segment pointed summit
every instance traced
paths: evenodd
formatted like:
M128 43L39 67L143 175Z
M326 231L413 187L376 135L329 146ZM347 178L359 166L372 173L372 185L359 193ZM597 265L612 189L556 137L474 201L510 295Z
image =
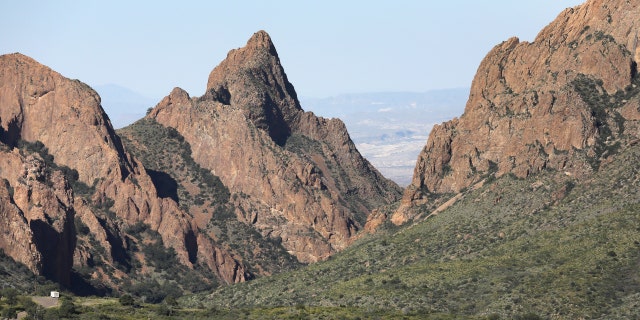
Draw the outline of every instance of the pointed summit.
M204 99L212 100L241 108L247 116L257 127L266 130L276 143L282 145L290 134L293 122L302 110L293 86L288 80L269 35L264 31L258 31L248 41L245 47L232 50L228 53L227 58L216 67L210 74Z
M219 178L230 193L230 202L239 221L256 230L264 237L275 241L269 241L304 263L319 261L346 247L374 208L392 203L399 199L401 189L391 181L384 178L359 152L351 140L344 124L338 119L325 119L302 110L293 87L287 78L270 37L265 31L259 31L252 36L244 47L231 50L225 59L210 74L207 90L203 96L191 99L177 88L149 113L147 117L165 126L175 128L190 146L193 160ZM255 269L272 272L259 258ZM267 251L251 247L251 256L258 257Z
M277 56L277 51L276 53L275 47L268 33L263 30L261 30L255 33L254 33L252 37L247 41L246 48L266 49L271 55Z

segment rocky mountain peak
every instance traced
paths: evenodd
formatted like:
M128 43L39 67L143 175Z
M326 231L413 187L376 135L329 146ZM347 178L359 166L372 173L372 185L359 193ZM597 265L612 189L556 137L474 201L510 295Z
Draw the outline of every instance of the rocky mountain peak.
M622 109L637 86L637 39L639 6L637 1L609 0L593 0L576 7L567 9L539 33L534 42L522 42L514 37L494 47L481 63L472 84L464 114L459 118L435 127L418 159L412 183L405 192L404 205L424 201L430 193L458 192L473 185L489 175L513 174L521 178L546 170L555 170L579 177L589 176L607 156L611 155L613 142L629 129L623 120L631 116ZM396 218L401 223L405 218Z
M302 110L293 86L288 80L270 36L264 31L259 31L250 38L245 47L232 50L228 53L227 58L210 73L207 86L207 91L203 99L216 101L241 108L245 114L257 127L266 131L277 144L282 145L291 133L292 124Z
M202 167L212 171L229 190L238 220L248 223L263 236L275 240L301 262L313 262L324 259L347 246L375 207L391 203L399 198L400 188L385 178L362 157L351 140L344 124L339 119L325 119L302 110L293 86L288 80L269 35L262 30L252 36L245 47L230 51L227 57L210 74L206 92L202 97L189 99L188 94L176 88L149 113L148 118L167 127L175 128L190 145L194 161Z
M262 50L266 49L270 54L277 56L277 52L269 34L265 30L260 30L253 35L247 42L246 47L249 48L253 48L253 50Z

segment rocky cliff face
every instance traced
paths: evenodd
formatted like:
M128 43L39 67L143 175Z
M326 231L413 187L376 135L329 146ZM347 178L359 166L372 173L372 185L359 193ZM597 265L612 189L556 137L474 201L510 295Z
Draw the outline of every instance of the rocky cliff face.
M0 56L0 145L2 149L0 176L4 182L0 190L2 214L11 227L3 230L0 248L10 256L26 265L35 272L44 275L65 285L71 285L71 275L76 270L94 266L97 246L106 250L99 258L117 269L126 269L132 258L131 237L125 230L138 223L143 223L159 234L165 246L173 248L179 261L189 267L200 261L211 266L212 271L225 282L243 281L245 274L243 267L231 254L200 238L189 216L179 209L175 201L158 197L156 188L140 163L126 152L100 105L100 98L91 88L76 80L70 80L29 58L20 54ZM93 278L99 278L110 272L102 267L88 272ZM77 235L78 223L89 229L82 235ZM225 260L224 266L219 264L219 259Z
M6 254L25 265L33 271L40 271L42 266L41 263L42 257L40 252L36 250L34 240L27 220L20 208L13 200L15 189L6 178L0 185L0 214L5 225L0 236L0 247L4 250ZM23 159L15 152L11 152L5 148L2 152L2 172L8 171L14 173L17 178L25 178L27 171L23 170L23 163L26 167L27 161ZM23 186L27 186L27 180L25 180Z
M396 201L400 195L400 188L380 175L357 151L342 122L336 119L324 119L303 111L292 86L287 80L272 42L266 32L257 32L244 47L234 51L210 74L207 92L201 98L191 98L184 90L176 89L153 110L140 128L153 131L151 139L135 136L140 132L122 130L128 147L145 157L145 166L128 152L102 109L99 95L78 80L71 80L21 54L0 55L0 216L8 225L0 234L0 249L35 272L80 292L91 293L87 288L136 290L140 296L149 296L148 290L167 292L178 286L191 291L191 285L206 289L214 284L244 281L254 274L269 274L325 258L348 245L373 208ZM163 161L152 164L147 160L159 154L144 142L161 143ZM163 149L169 142L177 145L175 155ZM160 133L173 140L157 141ZM166 279L163 285L149 278Z
M402 223L411 217L408 209L414 205L424 203L429 194L461 191L489 175L514 174L519 177L525 177L546 169L557 170L578 177L587 176L615 151L617 141L632 133L633 123L624 121L634 119L624 111L635 108L634 102L628 100L637 90L637 41L639 5L637 1L610 0L591 0L580 6L565 10L530 43L513 38L496 46L483 60L474 79L464 114L459 118L435 127L418 159L412 183L406 190L401 208L394 216L395 223Z
M72 266L75 241L75 234L73 228L73 215L72 211L73 201L72 194L61 172L47 172L45 165L41 160L32 156L23 156L17 150L13 152L3 148L1 161L2 173L8 173L10 180L4 177L4 183L0 188L1 214L5 225L0 240L0 246L7 255L24 264L33 271L46 276L65 285L70 285L70 270Z
M253 35L245 47L230 51L226 59L210 73L206 94L199 98L193 98L177 87L147 116L166 126L175 128L191 146L193 157L198 164L212 171L230 190L238 219L254 226L263 236L280 241L287 250L302 262L314 262L325 258L348 245L352 236L360 229L370 211L377 206L395 201L400 193L399 187L379 174L357 151L342 122L336 119L323 119L302 110L293 87L288 81L269 35L264 30Z

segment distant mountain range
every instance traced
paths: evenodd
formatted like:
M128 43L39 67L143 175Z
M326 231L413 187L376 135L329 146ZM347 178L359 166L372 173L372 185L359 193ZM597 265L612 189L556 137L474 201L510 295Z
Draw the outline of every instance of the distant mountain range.
M457 88L422 92L386 92L351 94L346 94L328 98L303 98L301 102L304 109L325 117L336 117L345 122L350 134L358 149L384 176L404 187L410 183L418 154L424 146L433 125L449 120L462 114L469 92L469 88Z
M102 105L109 117L114 128L118 129L126 126L145 116L147 109L152 107L161 100L145 96L125 87L114 84L107 84L105 85L98 85L94 87L101 97Z

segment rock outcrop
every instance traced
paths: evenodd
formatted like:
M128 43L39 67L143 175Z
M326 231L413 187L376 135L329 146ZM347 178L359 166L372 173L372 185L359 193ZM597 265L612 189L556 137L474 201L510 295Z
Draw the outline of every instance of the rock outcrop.
M27 219L22 211L13 200L16 188L10 184L5 177L0 186L0 213L4 226L0 235L0 247L4 250L6 254L12 257L26 266L32 271L39 272L42 267L41 263L42 257L41 253L37 250ZM16 152L10 152L7 150L2 150L1 173L8 172L13 172L17 177L24 178L22 165L26 163L26 159L22 159Z
M547 169L556 170L578 177L588 175L613 151L614 141L625 134L623 105L631 103L625 99L636 91L638 49L637 44L639 5L637 1L610 0L591 0L582 5L565 10L530 43L511 38L492 49L481 63L474 79L464 114L459 118L435 127L418 159L412 182L405 192L402 205L394 217L395 223L402 223L411 218L410 207L427 201L428 194L438 193L459 192L487 176L511 173L519 177L525 177Z
M198 164L212 171L230 189L238 218L253 226L264 236L280 241L285 248L302 262L313 262L324 259L347 246L351 238L363 225L370 211L377 206L395 201L399 198L400 188L392 182L382 177L357 151L342 122L336 119L324 119L302 110L293 87L288 81L270 37L266 32L260 31L253 35L245 47L230 51L226 59L210 73L206 94L198 98L191 98L184 90L176 88L153 109L147 116L166 126L175 128L191 146L193 157Z
M79 81L68 79L20 53L0 56L0 143L2 150L0 176L6 183L0 189L2 214L13 226L4 233L0 246L8 255L30 267L34 272L42 274L65 285L70 285L72 269L90 266L91 246L77 245L75 219L79 219L89 228L91 236L103 248L110 250L102 257L115 265L128 249L126 228L142 222L159 233L165 246L173 248L179 261L186 266L192 266L199 259L209 265L219 278L227 282L243 281L245 273L241 264L229 253L211 244L198 246L187 239L198 234L190 217L183 212L173 200L158 197L153 182L140 163L126 152L100 105L100 98L94 90ZM84 187L85 196L81 196L69 186L72 182ZM221 257L225 262L224 268L216 263Z
M16 151L3 150L0 165L2 174L7 173L9 179L4 178L4 184L0 188L0 213L5 224L0 240L0 246L7 255L24 264L33 271L67 286L71 284L69 271L73 263L73 253L76 241L73 220L73 199L71 191L64 177L59 171L53 172L48 172L44 162L33 156L24 157Z

